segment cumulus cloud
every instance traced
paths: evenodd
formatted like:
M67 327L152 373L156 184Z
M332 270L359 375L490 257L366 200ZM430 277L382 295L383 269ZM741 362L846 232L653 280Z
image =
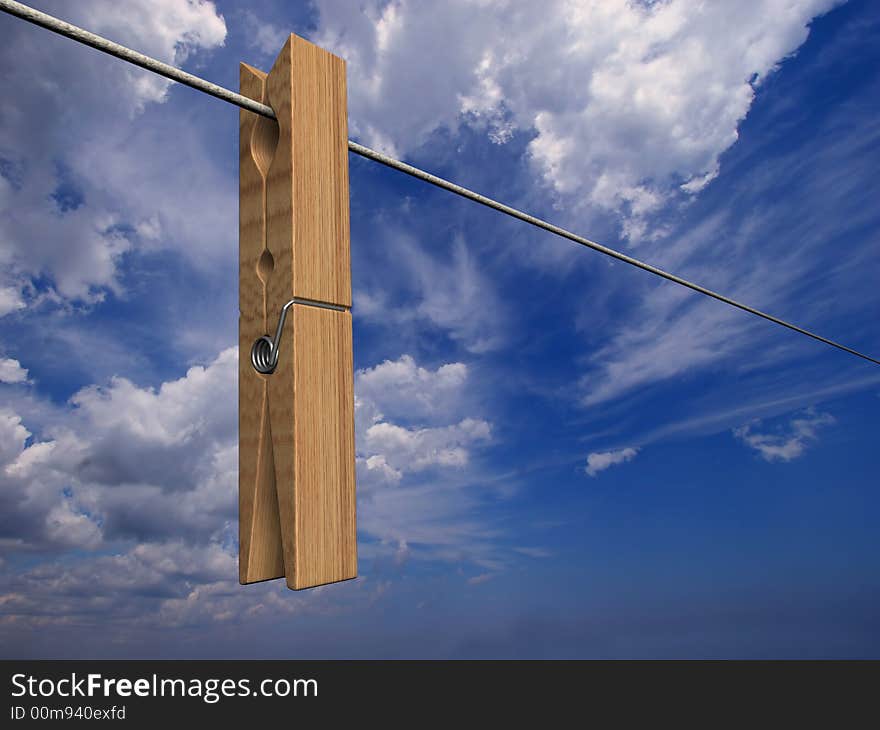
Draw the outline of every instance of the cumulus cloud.
M24 425L19 415L5 409L0 412L0 511L0 534L8 545L20 548L71 547L94 547L101 539L99 522L89 515L87 508L71 489L64 467L71 464L71 456L77 452L79 444L74 436L66 434L54 440L28 443L33 435Z
M383 414L393 419L421 419L430 421L461 406L460 398L469 373L467 365L459 362L444 364L433 370L419 366L411 355L404 354L395 361L387 360L373 367L357 371L357 391L359 398L375 404L380 403Z
M134 0L123 5L105 0L87 0L73 5L66 3L50 3L49 12L69 19L73 22L153 57L174 65L181 65L196 52L222 45L226 37L226 24L211 0ZM128 64L119 64L118 70L128 82L121 96L132 103L135 110L141 109L146 102L162 102L173 82L153 73L146 73Z
M585 471L590 477L594 477L601 472L615 465L631 461L638 453L638 449L631 447L627 447L622 449L602 452L593 452L588 455Z
M414 471L420 471L433 465L460 467L467 465L469 456L467 447L472 444L488 441L491 433L490 425L486 421L473 419L464 419L460 423L441 428L408 429L397 425L381 422L371 425L366 431L364 440L366 449L382 454L382 463L394 469L405 468Z
M757 430L762 426L761 420L756 420L732 430L735 437L758 452L763 459L769 462L789 462L803 455L809 443L816 441L821 428L835 423L834 417L827 413L821 413L814 408L810 408L790 419L788 423L780 426L770 432L761 432Z
M358 13L341 0L319 0L320 24L319 41L349 60L351 129L367 143L401 156L422 145L437 128L457 129L462 123L485 129L491 140L503 144L516 130L533 136L528 148L535 167L558 195L625 214L624 234L635 240L644 235L644 220L679 191L686 195L698 192L718 174L720 155L737 140L739 124L749 111L757 85L806 40L810 20L835 5L837 0L755 0L749 3L701 3L679 0L657 3L598 0L580 3L558 0L542 3L488 3L460 0L440 4L408 0L362 2Z
M237 402L234 396L237 374L237 350L230 347L208 365L191 367L184 376L155 388L139 386L119 376L105 385L83 387L71 397L69 412L43 436L31 434L20 415L4 410L0 423L2 434L0 457L4 536L34 547L67 544L92 547L102 540L166 540L182 534L197 542L218 538L235 519L237 470ZM406 524L430 521L443 533L443 520L455 521L469 510L471 499L456 503L455 493L474 452L491 441L490 422L460 413L468 404L463 394L468 378L464 363L443 363L434 370L418 366L410 355L356 373L356 434L359 489L375 505L389 486L429 503L432 490L450 492L415 514L383 512L382 520L370 520L371 506L364 509L363 529L380 540L391 534L406 541ZM458 476L447 485L441 477L415 486L410 478L449 469Z
M381 598L389 582L369 576L326 591L321 588L292 594L281 581L270 581L242 588L232 576L237 573L235 547L215 541L199 546L178 539L133 546L110 554L81 557L75 561L42 563L18 572L3 572L4 593L0 597L0 633L5 645L24 653L27 649L16 639L24 631L60 629L66 640L53 646L51 656L75 652L76 640L65 632L73 617L81 630L98 632L106 644L83 646L79 654L107 653L107 644L127 653L135 650L152 657L159 649L156 644L157 632L184 629L175 636L200 635L212 626L241 626L243 621L258 633L263 628L277 629L278 623L292 616L340 614L360 610Z
M42 432L31 431L24 417L7 408L0 410L0 540L10 556L22 551L61 557L75 549L77 556L61 572L46 564L5 576L6 591L0 598L3 614L50 622L63 621L66 612L100 615L107 610L142 625L180 625L192 621L223 621L246 612L308 610L308 606L327 606L320 597L296 601L280 597L280 590L261 588L243 599L235 580L237 489L237 349L229 348L205 365L192 367L181 377L150 388L121 377L80 389ZM503 564L494 541L497 531L474 515L491 490L477 488L471 458L492 439L490 422L469 413L467 365L451 361L428 369L406 354L356 373L357 457L360 529L364 559L386 559L397 565L414 558L470 564L495 571ZM363 599L381 583L354 591ZM39 607L48 595L57 596L52 608ZM149 616L143 612L144 601L153 606Z
M163 130L160 123L142 126L132 123L150 104L163 103L173 82L18 22L3 24L0 63L9 70L3 85L15 104L5 109L0 121L0 316L45 301L95 304L110 292L121 294L120 268L126 256L139 247L153 247L173 234L190 243L202 242L186 210L194 210L194 189L205 203L232 191L200 152L204 145L192 130ZM212 3L201 0L138 0L122 5L104 0L89 0L78 3L48 3L45 10L177 66L199 52L218 48L225 40L225 23ZM168 174L186 162L187 176ZM208 236L220 233L208 220ZM201 206L220 211L230 206Z
M478 416L479 410L470 394L469 371L465 363L447 362L432 368L419 366L409 354L355 373L355 407L359 528L367 542L360 548L362 555L381 557L397 564L413 559L473 564L495 572L505 565L504 550L498 546L499 528L476 515L489 500L503 498L503 490L487 477L477 458L492 441L492 423Z
M404 473L422 471L431 466L462 467L468 464L471 447L489 442L491 436L491 425L485 420L467 417L455 423L434 426L402 425L396 421L412 424L441 421L464 406L463 393L467 385L468 369L464 363L446 363L433 370L418 366L410 355L405 354L395 361L386 361L374 367L357 371L355 379L355 418L358 455L369 484L377 478L397 483Z
M4 358L0 360L0 383L4 383L15 384L27 382L28 370L22 367L17 359Z
M20 286L0 286L0 317L15 311L22 309L26 306L20 291ZM5 182L0 179L0 186Z
M157 389L139 387L124 378L114 378L108 385L83 388L72 397L66 417L41 437L36 437L24 426L22 416L6 411L0 418L4 448L0 453L3 537L18 539L22 546L36 548L59 546L94 547L105 539L145 539L184 534L197 541L221 533L234 518L237 474L236 413L235 389L238 353L234 347L221 353L210 365L191 368L183 378L165 383Z
M115 376L107 386L89 386L80 390L71 398L71 402L88 422L108 434L117 434L123 439L144 442L155 442L163 447L186 446L201 434L209 433L213 439L220 441L230 438L236 430L235 409L229 405L237 380L238 348L228 348L219 354L215 360L207 366L194 366L180 379L163 383L158 389L139 387L123 377Z
M19 416L5 409L0 415L0 461L3 465L7 465L22 452L25 443L31 434L22 424Z
M367 552L391 555L396 562L413 557L471 562L488 567L498 567L497 550L491 541L496 532L470 515L492 491L475 486L470 469L472 455L491 442L491 423L481 418L460 415L472 407L467 396L469 368L463 363L444 363L433 369L418 366L410 355L356 372L355 381L355 416L360 530L378 544L368 546Z

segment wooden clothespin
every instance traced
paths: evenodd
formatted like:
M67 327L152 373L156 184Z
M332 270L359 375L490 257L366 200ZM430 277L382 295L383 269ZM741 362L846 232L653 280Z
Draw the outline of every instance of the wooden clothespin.
M289 588L300 589L353 578L357 576L354 435L346 79L344 60L292 34L268 74L242 63L240 69L240 93L272 107L278 122L247 111L240 112L240 227L239 428L240 582L246 584L285 576Z

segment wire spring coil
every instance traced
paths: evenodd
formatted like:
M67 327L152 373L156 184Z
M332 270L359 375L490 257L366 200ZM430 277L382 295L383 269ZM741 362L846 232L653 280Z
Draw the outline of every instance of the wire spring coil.
M253 344L251 350L251 364L257 372L265 375L272 374L277 366L282 333L288 310L295 304L303 305L344 312L346 308L342 306L307 299L293 298L284 305L281 310L274 338L267 335L260 336Z
M278 356L278 349L270 336L262 336L254 342L251 351L251 361L253 366L256 371L262 374L271 374L277 366Z

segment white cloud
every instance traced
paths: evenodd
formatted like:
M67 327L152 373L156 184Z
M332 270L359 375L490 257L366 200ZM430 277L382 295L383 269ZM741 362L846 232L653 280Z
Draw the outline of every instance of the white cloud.
M112 554L91 556L65 562L62 570L56 562L41 563L32 568L4 575L4 592L0 596L0 631L6 646L14 634L23 631L63 629L76 617L77 625L98 631L104 640L129 652L134 645L149 653L155 650L155 631L198 627L200 631L214 625L240 625L243 620L259 630L260 626L277 627L279 621L295 615L357 612L382 596L389 583L368 576L329 590L320 588L292 594L281 581L271 581L242 588L233 576L238 575L234 547L214 540L201 545L176 539L133 546Z
M19 287L7 286L0 286L0 317L15 311L22 309L26 306L20 292Z
M96 520L90 518L82 502L70 491L63 465L69 467L78 445L74 437L68 434L53 441L26 444L33 434L23 424L20 416L7 410L0 411L0 532L6 540L15 540L18 547L94 547L100 540L100 530Z
M120 268L125 256L140 245L156 245L158 232L181 239L177 243L200 244L223 232L221 216L210 216L203 235L190 212L196 209L226 210L217 200L233 191L202 151L204 146L197 133L178 121L171 130L168 120L139 126L135 120L149 104L164 102L172 81L90 50L68 40L16 21L3 25L0 62L11 70L5 81L5 91L14 102L0 120L0 260L4 270L0 285L0 316L35 303L32 282L37 279L50 293L40 299L97 303L109 292L121 293ZM88 0L78 3L50 3L44 9L164 61L180 65L197 52L217 48L225 41L225 23L212 3L199 0L136 0L123 4L102 0ZM172 171L187 169L182 177Z
M594 477L599 473L615 465L631 461L638 453L638 449L630 447L621 449L603 452L594 452L589 454L587 460L586 472L589 476Z
M205 366L191 367L184 376L153 388L140 386L123 377L112 378L106 385L84 387L70 398L70 408L44 433L34 436L15 412L5 411L0 416L0 534L26 548L89 548L135 540L147 545L185 538L198 544L225 539L234 522L237 508L237 350L230 347ZM471 407L466 396L468 369L463 363L443 363L435 369L420 367L410 355L356 373L356 433L360 531L377 544L399 553L401 545L416 546L405 554L441 560L467 560L493 566L492 530L471 515L492 488L467 487L478 477L471 456L491 442L491 423L467 413Z
M367 481L372 482L376 480L387 483L396 484L400 482L403 475L402 471L394 468L388 464L384 454L374 454L365 458L361 458L360 462L371 476Z
M359 316L370 322L392 327L400 333L400 328L406 325L407 331L422 331L427 324L438 328L470 353L480 354L499 349L505 342L506 319L505 308L499 300L495 287L476 262L465 239L459 235L454 236L448 257L426 249L422 241L395 225L383 222L384 234L380 253L371 250L370 269L362 275L364 282L354 294L354 305ZM411 303L407 306L399 306L402 298Z
M459 362L443 364L434 371L418 366L411 355L405 354L395 361L387 360L374 367L361 370L357 373L357 389L358 397L381 405L382 414L395 419L421 419L430 421L462 406L459 397L468 378L468 366Z
M79 548L79 549L96 547L102 542L103 536L100 526L86 513L79 510L66 499L52 506L47 513L45 521L45 535L54 546Z
M127 617L125 631L137 626L173 626L195 621L223 622L240 616L344 606L317 590L302 597L283 595L283 587L268 585L243 593L236 583L235 532L238 458L235 386L237 375L237 350L230 347L205 366L191 367L184 376L151 388L117 376L105 385L82 388L43 434L33 434L14 411L0 410L0 534L8 550L52 551L55 560L67 550L101 550L97 555L70 560L62 571L45 562L21 574L11 574L0 601L4 614L25 622L61 623L69 615ZM406 355L357 372L357 425L358 511L362 561L380 557L397 566L412 558L471 564L493 572L503 567L493 529L474 514L492 490L481 486L470 457L490 441L491 425L468 413L468 368L462 363L444 363L431 370ZM381 594L383 584L360 581L352 600ZM406 427L382 414L384 410L408 416ZM454 409L440 404L445 400L458 405Z
M410 265L420 284L421 301L414 307L415 316L420 317L449 332L453 339L460 342L470 353L481 354L499 348L504 340L503 326L504 320L495 291L472 258L463 237L456 237L452 251L452 260L448 266L439 265L426 257L410 259Z
M3 448L0 452L0 501L2 505L2 533L32 547L57 546L96 547L103 539L147 539L184 534L196 539L220 534L235 517L237 470L237 402L234 396L237 373L237 350L231 347L206 366L192 367L183 378L162 384L158 389L140 388L124 378L114 378L108 386L83 388L71 398L72 408L41 438L32 438L19 415L6 411L0 421Z
M865 313L877 306L876 288L870 284L870 263L878 258L877 240L863 233L877 227L872 163L863 151L876 139L875 118L865 114L857 102L835 108L810 138L834 142L796 147L764 160L732 181L732 197L698 207L661 243L646 243L645 259L721 293L840 341L852 338L870 353L874 335L868 325L852 325L846 334L833 331L840 321L863 322ZM589 367L581 381L584 404L590 406L636 397L651 387L677 385L694 374L713 370L742 373L762 371L768 374L820 358L827 349L773 325L669 283L622 270L614 263L600 283L608 297L625 293L628 306L623 315L590 304L581 309L579 328L591 334L611 330L606 340L589 353ZM806 389L819 389L837 376L823 371ZM834 241L842 237L850 243L846 259L840 259ZM803 282L812 282L810 297L803 297ZM774 198L774 190L786 189L785 201ZM774 375L773 388L781 387Z
M613 334L610 341L590 355L593 367L581 382L585 392L583 404L589 406L608 401L645 386L669 379L720 360L740 348L752 331L752 321L741 313L709 300L687 301L693 294L660 283L646 293L639 309L640 316L633 316Z
M114 377L108 387L92 386L81 389L71 398L71 402L95 429L129 440L158 443L166 447L188 444L201 433L208 433L218 441L232 434L236 428L234 402L234 387L237 381L238 354L236 347L225 350L208 366L194 366L180 379L163 383L158 389L141 388L122 377Z
M558 194L622 213L631 221L624 231L636 240L644 227L640 222L677 192L696 193L717 174L720 155L737 140L739 123L749 111L756 86L806 40L810 20L835 5L835 0L754 0L748 3L704 3L688 0L648 3L613 0L489 3L466 0L438 3L403 0L362 2L359 12L340 0L320 0L319 42L348 59L351 129L367 143L403 156L418 147L439 127L482 126L493 141L503 143L516 130L535 135L528 148L536 168Z
M497 570L501 563L494 541L496 529L472 516L482 502L493 495L493 486L480 479L480 469L473 464L472 457L492 441L491 423L472 414L475 408L468 395L468 367L463 363L445 363L432 370L418 365L412 356L407 355L355 373L355 416L359 504L358 509L359 529L373 541L366 546L367 554L379 554L398 562L412 557L457 562L468 562Z
M223 44L226 36L226 23L211 0L133 0L122 4L108 0L87 0L73 5L66 3L60 4L57 13L84 27L167 63L180 66L193 54L203 49L215 48ZM127 89L123 94L133 100L137 109L147 102L162 102L172 82L154 73L144 72L129 64L120 64L120 70L128 80Z
M18 360L8 358L0 359L0 383L4 383L15 384L27 382L28 371L26 368L22 368Z
M460 423L440 428L409 429L393 424L382 422L374 424L367 429L364 440L366 449L383 455L383 462L396 469L414 471L419 471L434 465L453 467L467 466L469 455L468 446L489 441L491 434L491 427L486 421L474 419L464 419Z
M821 428L835 423L835 419L830 414L818 412L813 408L809 408L800 415L792 418L787 425L781 426L769 433L762 433L755 430L763 423L758 419L733 430L733 434L744 443L757 451L763 459L769 462L777 461L788 462L801 456L810 442L815 441Z
M426 427L422 425L410 427L394 422L401 419L408 423L438 422L461 410L466 404L464 397L468 375L467 365L460 363L446 363L433 370L418 366L411 355L404 354L396 361L386 361L374 367L358 371L355 376L355 419L358 456L366 470L368 486L377 476L387 482L399 482L403 474L421 471L431 466L460 467L467 465L471 447L489 442L491 435L491 425L484 420L467 417L456 423Z
M22 424L20 416L5 409L0 411L0 465L8 465L23 449L25 443L31 434Z
M281 50L290 33L271 23L261 20L252 10L244 10L241 14L243 29L247 36L249 45L255 48L268 57L273 61Z

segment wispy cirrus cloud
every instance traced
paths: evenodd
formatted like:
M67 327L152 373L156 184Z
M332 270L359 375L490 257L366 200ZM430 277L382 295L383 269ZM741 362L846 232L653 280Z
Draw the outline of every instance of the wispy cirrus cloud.
M243 29L247 35L249 45L257 50L273 62L289 36L289 32L274 24L264 20L251 10L242 10L239 16L243 24Z
M880 141L880 125L855 104L830 110L816 135L835 141L818 149L809 160L799 147L781 150L765 161L759 172L736 182L729 197L696 205L664 241L648 245L652 262L748 304L864 351L877 350L875 332L853 323L878 303L875 290L867 282L879 249L876 237L859 234L876 226L880 218L869 202L877 193L870 174L873 158L865 153ZM667 283L642 280L628 290L633 307L612 334L588 355L586 372L582 380L583 403L590 406L626 398L653 387L678 383L695 374L723 370L745 373L822 357L828 350L753 317ZM808 385L815 390L826 385L834 373L824 372ZM788 195L783 206L773 195L784 184ZM769 129L766 144L782 144ZM838 243L846 241L847 255L840 257Z
M481 268L464 236L453 233L448 246L439 251L428 247L415 231L381 219L383 232L369 253L369 265L360 275L354 294L354 304L359 315L365 322L394 331L398 339L405 334L416 340L427 328L446 336L469 353L479 355L498 350L507 340L508 310L500 300L493 282Z

